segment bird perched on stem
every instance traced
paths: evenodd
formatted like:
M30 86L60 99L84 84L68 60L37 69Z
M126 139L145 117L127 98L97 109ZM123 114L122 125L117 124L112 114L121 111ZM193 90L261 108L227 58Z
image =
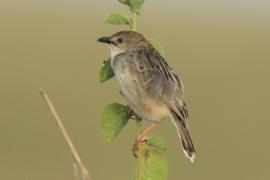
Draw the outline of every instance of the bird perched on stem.
M99 38L98 41L109 45L111 52L111 66L113 70L122 94L134 112L141 118L152 123L136 138L136 143L146 139L149 132L156 127L159 122L166 119L169 119L177 129L177 133L180 139L185 155L193 162L195 158L195 149L190 135L188 130L186 121L188 117L188 111L183 96L183 85L177 73L169 66L165 60L151 45L142 34L132 31L121 31L111 36Z

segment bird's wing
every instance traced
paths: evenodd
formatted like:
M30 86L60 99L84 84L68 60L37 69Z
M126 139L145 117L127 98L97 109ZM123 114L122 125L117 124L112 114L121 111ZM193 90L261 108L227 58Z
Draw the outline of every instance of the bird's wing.
M149 47L150 48L145 48L139 51L129 53L129 60L133 66L131 69L136 77L138 82L144 89L146 94L150 97L156 100L167 104L171 110L175 112L181 116L181 119L186 120L188 116L188 112L184 101L183 94L183 85L179 77L175 71L171 68L169 66L162 56L153 48Z

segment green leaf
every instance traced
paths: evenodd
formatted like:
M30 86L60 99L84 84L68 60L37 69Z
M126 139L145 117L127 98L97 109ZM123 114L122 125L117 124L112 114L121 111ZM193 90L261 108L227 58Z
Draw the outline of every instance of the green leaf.
M144 0L129 0L130 8L131 6L131 11L134 12L139 15L140 13L141 8L144 2Z
M118 12L120 13L114 13L108 16L105 22L110 24L119 25L129 25L130 23L130 19L128 15L124 13Z
M160 43L156 40L152 38L152 39L149 40L150 44L159 52L162 57L165 57L164 49L162 47Z
M121 3L129 6L130 4L129 5L129 0L117 0Z
M152 135L148 138L147 143L148 145L154 148L159 151L164 152L167 150L167 145L166 141L162 138L158 136Z
M138 160L137 168L135 178L135 180L165 180L167 179L168 171L168 165L166 160L164 156L157 151L151 150L144 152L144 155L140 156Z
M163 155L155 151L150 151L149 150L148 155L145 159L142 169L143 169L142 175L142 179L145 180L163 180L167 179L168 170L168 166L166 160Z
M128 117L128 112L127 107L117 103L112 103L108 105L107 105L104 110L102 115L101 122L101 132L103 139L107 142L111 142L121 131L127 123L129 118Z
M99 81L102 82L106 81L112 78L113 76L114 78L114 73L111 67L111 60L109 59L105 61L104 62L100 70L99 75Z

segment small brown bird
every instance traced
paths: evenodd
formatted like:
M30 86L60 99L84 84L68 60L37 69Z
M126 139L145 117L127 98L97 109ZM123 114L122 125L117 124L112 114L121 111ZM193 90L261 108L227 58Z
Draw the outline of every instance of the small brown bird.
M147 134L162 120L169 119L177 129L177 133L181 141L185 155L193 162L195 158L195 149L187 127L186 121L188 117L188 111L183 96L183 85L178 75L167 63L164 59L152 46L143 35L133 31L121 31L109 37L103 37L97 40L100 42L108 44L111 50L111 65L120 88L122 94L134 112L140 117L145 120L152 122L152 124L148 127L137 137L136 141L139 142L144 140L147 138Z

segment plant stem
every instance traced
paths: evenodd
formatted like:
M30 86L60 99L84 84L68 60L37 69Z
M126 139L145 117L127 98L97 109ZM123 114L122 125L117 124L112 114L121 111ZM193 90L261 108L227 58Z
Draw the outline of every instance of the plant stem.
M132 12L131 19L131 28L130 26L131 30L136 31L137 27L135 26L137 26L136 19L136 15L137 17L136 13Z
M74 160L74 164L76 168L75 170L79 170L80 171L82 180L91 180L89 173L83 164L81 159L75 147L72 142L70 137L65 128L60 117L57 112L45 91L41 90L40 89L40 94L47 106L49 110L53 116L64 139L67 145Z
M137 166L135 180L141 180L145 179L142 177L144 177L143 173L144 169L143 170L144 166L145 162L146 164L147 158L147 151L149 151L149 147L146 142L140 142L138 145L138 149Z

